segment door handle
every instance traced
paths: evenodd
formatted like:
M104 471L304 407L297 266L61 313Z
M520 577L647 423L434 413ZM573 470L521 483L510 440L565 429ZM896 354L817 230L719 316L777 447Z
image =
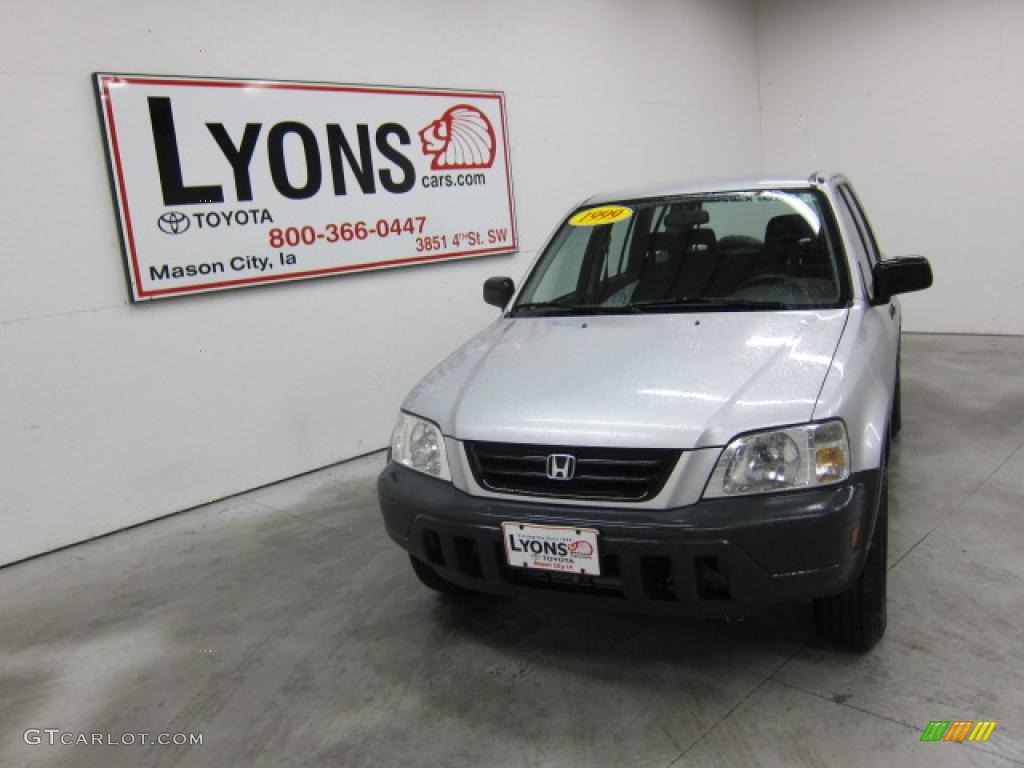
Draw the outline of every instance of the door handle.
M895 317L896 309L894 304L890 303L889 306L889 312L890 318L894 318Z

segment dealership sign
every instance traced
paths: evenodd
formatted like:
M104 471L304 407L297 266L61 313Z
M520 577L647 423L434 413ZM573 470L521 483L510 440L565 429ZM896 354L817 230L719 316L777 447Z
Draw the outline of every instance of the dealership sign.
M517 248L503 93L290 82L99 74L95 78L132 299L141 300L265 283L511 252Z

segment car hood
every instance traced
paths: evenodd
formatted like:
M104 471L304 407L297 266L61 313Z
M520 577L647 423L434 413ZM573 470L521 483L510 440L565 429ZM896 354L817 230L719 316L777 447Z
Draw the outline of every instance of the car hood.
M403 409L436 422L445 434L459 439L575 446L635 446L685 449L725 445L734 435L759 428L809 422L846 321L847 309L774 312L724 312L524 318L501 318L430 372L407 397Z

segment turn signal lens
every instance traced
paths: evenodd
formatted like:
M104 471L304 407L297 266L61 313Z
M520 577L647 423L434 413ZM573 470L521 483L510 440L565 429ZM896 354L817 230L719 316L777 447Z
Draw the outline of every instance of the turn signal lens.
M816 465L815 473L818 483L825 483L834 482L843 478L847 475L848 468L845 453L837 446L818 448L815 453Z

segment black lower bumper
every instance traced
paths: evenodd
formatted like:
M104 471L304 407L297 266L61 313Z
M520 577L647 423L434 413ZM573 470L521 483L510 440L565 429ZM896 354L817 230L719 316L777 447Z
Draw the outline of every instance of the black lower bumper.
M414 556L430 565L446 580L470 589L507 595L584 595L600 603L712 616L747 615L776 603L836 594L847 588L859 573L874 522L878 482L878 472L856 473L847 483L829 488L741 498L706 500L690 506L672 509L588 507L553 504L537 499L522 501L471 496L444 482L391 463L378 478L378 497L389 535ZM503 521L598 528L601 576L595 577L510 568L504 554L501 527Z

